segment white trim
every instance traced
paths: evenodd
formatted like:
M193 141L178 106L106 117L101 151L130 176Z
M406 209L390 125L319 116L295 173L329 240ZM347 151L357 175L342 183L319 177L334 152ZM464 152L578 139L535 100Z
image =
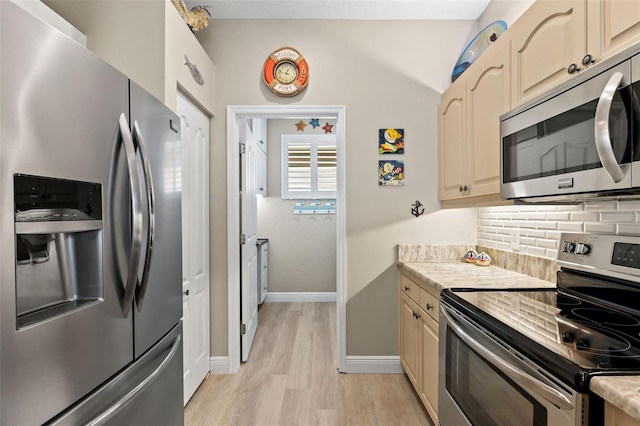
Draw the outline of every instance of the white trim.
M210 374L232 374L229 363L229 359L228 356L210 356Z
M347 368L345 372L348 373L380 373L403 374L404 372L401 365L399 356L346 356L346 362Z
M316 117L336 120L335 128L337 140L337 204L336 219L337 223L336 254L336 303L337 351L338 371L346 372L346 200L346 106L308 106L264 105L262 106L227 106L227 235L228 295L227 344L229 371L234 374L240 367L240 293L239 254L240 240L239 205L239 131L238 120L245 117L260 118L303 118Z
M336 302L336 292L268 292L266 297L265 302L269 303L286 302Z

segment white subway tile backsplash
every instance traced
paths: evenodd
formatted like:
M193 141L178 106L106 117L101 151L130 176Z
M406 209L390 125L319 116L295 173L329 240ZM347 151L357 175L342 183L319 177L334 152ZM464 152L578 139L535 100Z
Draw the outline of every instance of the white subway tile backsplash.
M640 201L599 201L572 205L524 205L478 208L478 245L509 251L514 251L511 247L511 236L513 232L519 233L520 237L517 251L531 255L555 259L562 232L605 232L640 236Z
M566 221L570 220L570 212L549 212L551 213L546 213L546 220L553 221Z
M558 225L558 231L575 232L582 232L583 230L583 223L581 222L559 222Z
M590 232L611 233L615 233L616 231L616 225L614 224L596 223L585 223L585 232Z
M531 230L526 230L526 236L528 237L543 238L547 237L547 233L552 231L539 230L529 229Z
M553 221L539 221L537 222L536 223L536 228L538 229L542 229L553 230L557 229L557 222Z
M618 226L617 224L617 233L623 235L640 235L640 225L619 224Z
M599 219L599 214L597 213L585 212L572 212L571 215L571 221L590 222L597 222Z
M619 201L618 204L618 210L623 210L640 211L640 200L634 200L632 201Z
M600 213L600 221L608 223L636 223L636 212L630 211L611 211L609 212L604 212Z
M615 201L596 201L592 202L586 202L584 206L585 211L608 211L615 210L617 206Z
M536 245L539 247L549 248L553 248L553 249L557 248L558 243L559 242L555 240L541 239L536 239Z

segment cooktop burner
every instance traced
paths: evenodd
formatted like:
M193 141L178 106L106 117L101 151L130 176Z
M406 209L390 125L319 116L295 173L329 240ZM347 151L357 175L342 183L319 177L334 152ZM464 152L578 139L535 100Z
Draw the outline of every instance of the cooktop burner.
M587 388L590 375L595 374L613 374L623 372L640 373L640 317L606 308L593 302L565 294L555 289L527 290L492 290L452 289L443 291L443 300L456 301L455 305L467 307L467 314L483 327L521 352L533 357L555 373L582 388Z

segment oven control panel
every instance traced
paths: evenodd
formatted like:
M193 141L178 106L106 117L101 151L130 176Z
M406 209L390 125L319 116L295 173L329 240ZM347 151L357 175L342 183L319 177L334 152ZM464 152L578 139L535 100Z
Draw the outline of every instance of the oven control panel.
M565 268L581 270L593 273L607 275L629 280L640 282L640 238L636 237L606 234L562 233L560 241L557 259L558 265Z

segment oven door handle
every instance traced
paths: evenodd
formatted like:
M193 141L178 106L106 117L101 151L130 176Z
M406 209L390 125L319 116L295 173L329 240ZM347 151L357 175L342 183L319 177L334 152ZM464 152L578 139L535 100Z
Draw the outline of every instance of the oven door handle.
M594 135L597 154L603 166L610 177L616 184L624 178L624 174L615 157L611 143L609 127L609 122L611 106L614 96L619 86L623 84L624 75L620 72L613 73L605 87L598 101L595 114Z
M543 396L546 400L564 410L573 410L575 405L563 394L557 390L533 377L523 371L509 362L500 357L489 350L476 340L455 321L451 316L455 316L458 320L465 321L457 314L449 311L445 306L440 311L448 323L463 340L468 345L512 380L522 386L533 390Z

